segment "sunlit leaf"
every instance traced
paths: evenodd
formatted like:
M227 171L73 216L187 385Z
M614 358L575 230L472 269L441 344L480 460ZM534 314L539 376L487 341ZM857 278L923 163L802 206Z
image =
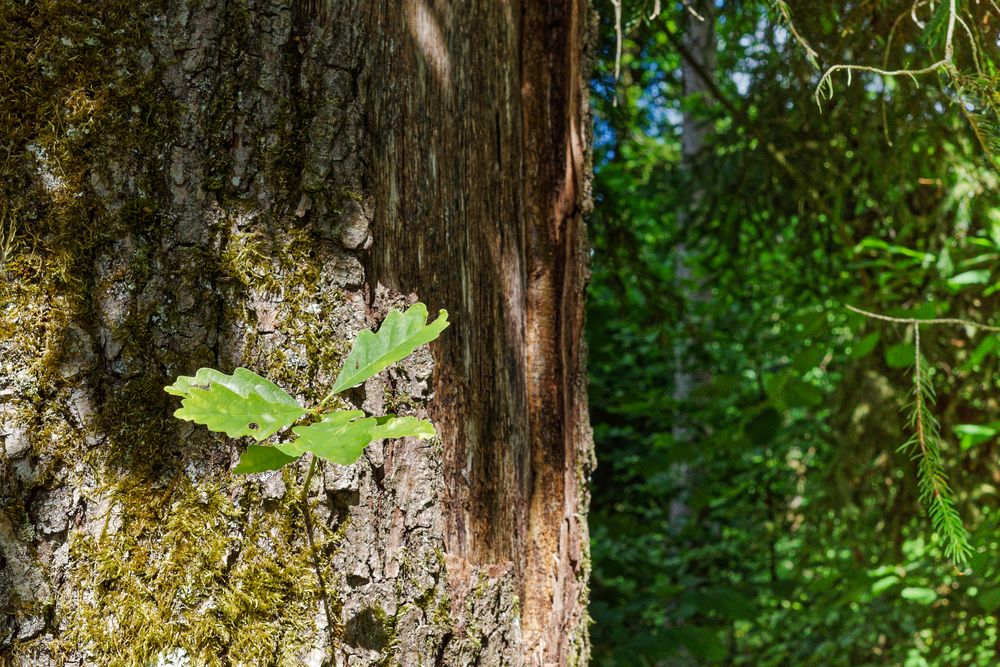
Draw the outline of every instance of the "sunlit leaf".
M888 575L874 582L871 586L871 594L878 595L892 587L900 581L899 577L895 575Z
M360 332L331 391L337 393L360 384L385 368L409 355L420 346L437 338L449 324L447 311L441 310L437 319L427 325L427 310L423 303L416 303L404 312L391 311L376 333L366 330Z
M435 436L436 432L433 426L429 421L410 416L398 417L389 415L375 419L377 423L372 431L373 440L390 439L408 437L416 437L422 439L427 439Z
M376 440L407 437L429 438L437 434L430 422L412 417L396 417L391 415L379 418L365 417L363 411L337 411L327 415L318 423L292 429L298 437L294 442L277 445L279 449L289 455L296 456L307 451L332 462L343 465L349 465L357 461L366 446Z
M900 592L900 596L904 599L924 605L928 605L934 602L937 598L937 594L932 588L918 587L906 587Z
M167 393L182 397L182 407L173 413L176 417L207 426L211 430L225 433L231 437L251 436L259 442L293 423L307 412L296 400L272 382L244 368L237 368L231 376L212 369L202 368L193 376L180 376L173 385L165 387Z
M988 441L998 434L997 426L989 425L960 424L954 427L954 432L961 437L961 449L966 450Z
M322 458L341 465L350 465L358 459L366 446L373 440L373 431L377 424L376 418L364 417L364 413L359 410L335 412L324 416L322 420L314 424L294 428L293 432L298 436L293 442L276 446L289 455L311 452Z
M990 277L990 270L980 269L963 272L950 278L947 281L948 286L954 289L973 284L983 284L989 281Z

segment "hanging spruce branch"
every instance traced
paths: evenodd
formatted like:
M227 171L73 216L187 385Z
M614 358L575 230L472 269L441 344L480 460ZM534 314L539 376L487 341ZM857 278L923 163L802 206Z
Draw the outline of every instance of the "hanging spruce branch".
M920 347L920 326L925 325L960 325L990 332L1000 332L1000 328L962 319L950 318L922 319L890 317L847 305L848 310L874 319L913 326L914 335L914 381L911 402L908 406L912 435L899 449L911 455L917 467L919 499L926 509L935 532L941 540L945 554L957 567L966 564L972 552L969 536L956 506L954 494L949 484L942 460L942 441L939 422L932 413L935 397L932 375Z
M941 456L942 442L939 423L930 410L936 400L932 377L920 349L920 324L913 322L915 349L913 399L910 408L911 437L899 449L910 454L917 467L919 499L926 508L934 529L942 541L945 554L956 566L965 564L972 551L967 531L957 510L953 492L948 483Z

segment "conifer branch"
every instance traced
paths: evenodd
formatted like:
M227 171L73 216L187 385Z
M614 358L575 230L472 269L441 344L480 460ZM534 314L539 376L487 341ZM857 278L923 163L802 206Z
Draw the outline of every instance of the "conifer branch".
M920 324L914 324L914 342L915 350L913 400L911 418L913 436L901 446L900 450L911 454L917 465L919 499L926 508L934 530L942 540L945 554L956 566L966 563L972 551L967 532L955 505L954 495L948 483L942 462L940 426L929 409L935 399L932 377L925 370L920 348Z
M922 356L920 345L920 326L935 324L961 325L996 332L1000 328L956 318L942 318L926 319L893 317L870 312L848 305L846 309L877 320L912 325L914 334L914 369L913 400L909 406L912 435L898 450L908 453L916 463L919 500L926 509L934 531L942 541L944 553L957 567L966 563L972 552L968 534L957 509L954 494L948 482L942 459L942 441L939 422L930 410L935 401L935 393L931 374L926 369L926 361Z

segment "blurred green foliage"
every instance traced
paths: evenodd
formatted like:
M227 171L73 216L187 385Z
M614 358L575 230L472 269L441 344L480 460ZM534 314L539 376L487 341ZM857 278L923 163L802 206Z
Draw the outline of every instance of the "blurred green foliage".
M843 62L881 66L891 30L888 68L921 67L939 58L943 36L930 15L922 27L909 17L910 1L788 2L796 31L818 53L816 68L774 2L717 2L715 96L684 98L677 44L691 15L681 3L666 3L652 20L653 2L624 3L621 79L613 81L615 37L611 2L596 3L601 16L598 70L594 76L596 209L589 228L594 251L588 320L592 413L599 463L593 482L593 652L595 665L1000 665L999 467L998 337L961 326L921 326L921 346L938 399L932 410L941 425L943 462L974 551L963 573L951 565L918 497L915 463L898 448L909 439L913 349L912 327L868 319L845 309L846 303L905 318L955 317L996 325L1000 282L1000 180L988 150L991 125L1000 13L989 2L957 2L965 27L956 38L955 65L974 85L974 97L941 72L915 82L863 74L837 78L834 97L818 108L813 94L823 68ZM708 144L691 164L681 161L683 114L709 122ZM696 384L689 396L675 399L678 348ZM688 285L676 279L679 246L693 275ZM691 437L677 438L677 423L685 423Z

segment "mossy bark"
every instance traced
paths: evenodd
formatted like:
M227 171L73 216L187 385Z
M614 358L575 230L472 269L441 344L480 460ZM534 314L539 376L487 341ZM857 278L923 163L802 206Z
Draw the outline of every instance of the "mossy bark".
M509 4L335 0L105 0L48 0L0 5L0 149L0 663L18 665L504 665L579 664L586 661L586 482L591 462L581 343L587 160L583 66L587 6L574 2ZM354 467L325 467L308 491L316 532L310 546L301 507L303 468L236 479L230 472L243 445L173 419L174 402L161 387L201 366L254 368L307 402L325 394L357 329L376 324L389 309L418 299L451 312L454 324L442 340L349 396L359 407L431 416L442 440L376 443Z

